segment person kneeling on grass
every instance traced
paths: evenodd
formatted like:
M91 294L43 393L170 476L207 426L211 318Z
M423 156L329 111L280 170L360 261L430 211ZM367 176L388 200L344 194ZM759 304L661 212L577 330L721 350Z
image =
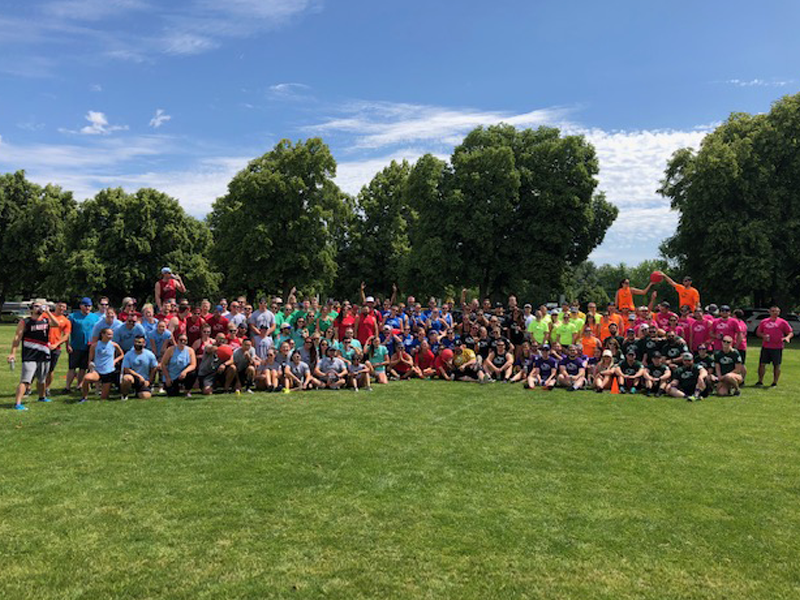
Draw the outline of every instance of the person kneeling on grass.
M507 351L506 342L502 339L497 339L494 349L490 351L487 358L484 362L484 369L488 377L492 378L497 381L508 382L512 375L513 369L513 354Z
M369 368L363 363L361 353L355 352L348 368L347 383L357 393L360 388L368 391L372 391L370 383L370 375Z
M578 347L574 344L569 346L567 352L567 356L562 359L559 364L559 373L557 381L560 386L567 388L568 391L575 391L583 388L586 382L586 370L584 361L578 354Z
M386 369L389 364L388 350L385 345L381 344L381 340L378 336L374 336L369 339L367 346L366 355L371 374L377 383L384 384L388 383Z
M593 384L596 392L600 393L605 389L610 389L613 384L614 377L617 377L617 366L614 361L613 353L609 348L602 351L600 359L595 366L594 380Z
M197 379L198 385L204 395L209 395L213 394L215 388L223 386L226 366L222 360L218 355L218 346L214 343L208 343L203 350L203 354L197 370ZM224 338L224 334L220 334Z
M478 381L482 383L486 380L486 376L480 368L476 355L474 351L464 346L461 339L454 340L452 366L453 366L452 377L457 380L462 381Z
M112 328L102 328L99 333L99 339L90 349L89 360L90 372L86 374L81 384L82 394L81 402L87 402L90 385L97 382L101 383L101 399L105 400L109 398L112 383L119 383L120 379L119 363L123 360L124 355L120 346L112 341L113 333Z
M654 395L658 397L665 393L672 376L671 369L664 359L660 352L656 351L649 357L650 361L645 368L643 375L647 396Z
M741 394L740 387L743 382L743 361L739 351L733 348L733 338L726 334L722 339L722 349L716 352L714 356L716 375L719 382L716 393L720 396L725 396L730 395L737 396Z
M403 345L399 343L395 345L395 351L389 363L389 370L390 376L394 379L399 379L403 380L418 376L411 355L407 353Z
M630 393L635 394L639 386L644 374L644 368L641 362L637 358L637 352L634 348L630 347L626 353L625 359L618 364L617 369L617 376L619 384L620 393Z
M191 390L196 378L196 356L192 348L188 346L188 336L184 333L178 335L175 345L167 349L162 360L161 365L167 396L179 396L182 388L187 398L191 397Z
M436 357L430 348L429 344L426 339L423 339L415 352L414 359L415 368L421 378L432 378L436 373L434 366Z
M138 398L147 399L151 397L151 383L154 379L158 366L158 362L153 352L145 348L146 340L145 335L137 335L134 340L133 348L125 354L122 362L121 399L126 400L132 388Z
M333 346L328 346L324 357L319 361L314 374L320 381L323 387L330 389L338 389L346 384L347 366L344 361L336 356L336 350Z
M542 387L547 390L552 390L556 383L558 372L558 360L551 355L551 350L549 345L545 344L541 346L540 355L534 358L529 367L529 371L526 384L529 389L534 389L537 385Z
M235 387L235 393L240 396L243 385L246 392L252 394L252 389L259 361L249 338L244 338L240 347L235 349L231 358L231 363L228 367L226 387L230 387L232 382Z
M706 373L704 368L694 363L694 356L689 352L682 354L682 366L678 367L673 371L672 380L667 391L670 396L680 398L686 398L689 402L699 400L705 388Z

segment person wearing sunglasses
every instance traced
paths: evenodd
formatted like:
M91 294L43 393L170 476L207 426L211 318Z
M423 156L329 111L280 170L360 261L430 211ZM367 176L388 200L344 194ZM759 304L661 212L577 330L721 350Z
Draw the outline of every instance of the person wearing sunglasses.
M743 363L740 353L733 345L734 341L731 336L725 335L722 339L722 349L715 352L714 357L716 375L718 380L717 393L720 397L730 395L737 396L741 394L740 387L743 381L742 367Z

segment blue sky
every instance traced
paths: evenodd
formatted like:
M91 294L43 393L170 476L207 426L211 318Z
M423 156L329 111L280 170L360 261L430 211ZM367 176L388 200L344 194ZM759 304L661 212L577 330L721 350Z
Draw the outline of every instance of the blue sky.
M34 181L59 183L82 199L107 186L156 187L178 198L191 214L203 216L237 170L284 138L324 137L339 163L337 182L353 194L391 159L415 159L427 151L446 157L464 134L477 125L507 121L519 127L551 125L586 136L596 146L601 164L600 187L621 210L620 217L592 258L599 262L634 262L656 256L659 242L673 232L677 217L655 192L669 154L681 146L698 146L707 131L734 111L763 112L778 98L800 89L800 3L769 1L572 2L518 1L487 2L282 0L56 0L44 2L3 2L0 14L0 171L25 169Z

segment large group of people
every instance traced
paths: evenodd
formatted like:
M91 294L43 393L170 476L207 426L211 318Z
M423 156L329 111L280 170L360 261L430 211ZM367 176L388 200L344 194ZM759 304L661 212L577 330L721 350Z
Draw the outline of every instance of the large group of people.
M430 300L424 305L411 296L398 302L397 289L381 302L368 295L362 282L358 302L300 298L293 289L287 298L263 296L253 305L244 297L190 303L183 280L166 266L154 289L155 302L139 307L136 298L123 298L117 311L107 297L81 299L72 313L64 301L51 308L44 298L33 301L30 316L19 322L8 359L13 369L21 345L20 381L16 395L16 409L25 410L24 398L36 380L39 401L49 403L54 370L64 349L68 356L65 396L80 391L76 402L86 402L95 393L107 400L115 389L121 397L150 398L153 394L180 395L323 389L371 390L373 385L414 378L485 383L519 383L529 389L562 389L678 397L693 401L709 395L739 395L746 378L747 329L740 312L726 305L702 307L699 293L688 276L680 284L657 271L678 292L677 313L647 287L632 288L628 279L621 281L614 300L601 310L591 301L584 308L577 300L558 307L519 305L514 295L504 304L468 299L464 289L459 302ZM773 365L773 386L778 385L783 346L792 339L792 329L774 306L755 332L762 341L757 384L762 386L767 364ZM635 306L634 296L649 296L649 304Z

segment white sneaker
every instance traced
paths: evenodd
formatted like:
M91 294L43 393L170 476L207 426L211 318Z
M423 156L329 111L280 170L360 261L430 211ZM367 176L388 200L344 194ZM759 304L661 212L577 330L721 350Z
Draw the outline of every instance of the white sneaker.
M126 395L122 395L124 396L121 396L120 400L122 401L126 401L128 400L128 396Z
M252 389L247 388L245 393L252 394L254 393Z

